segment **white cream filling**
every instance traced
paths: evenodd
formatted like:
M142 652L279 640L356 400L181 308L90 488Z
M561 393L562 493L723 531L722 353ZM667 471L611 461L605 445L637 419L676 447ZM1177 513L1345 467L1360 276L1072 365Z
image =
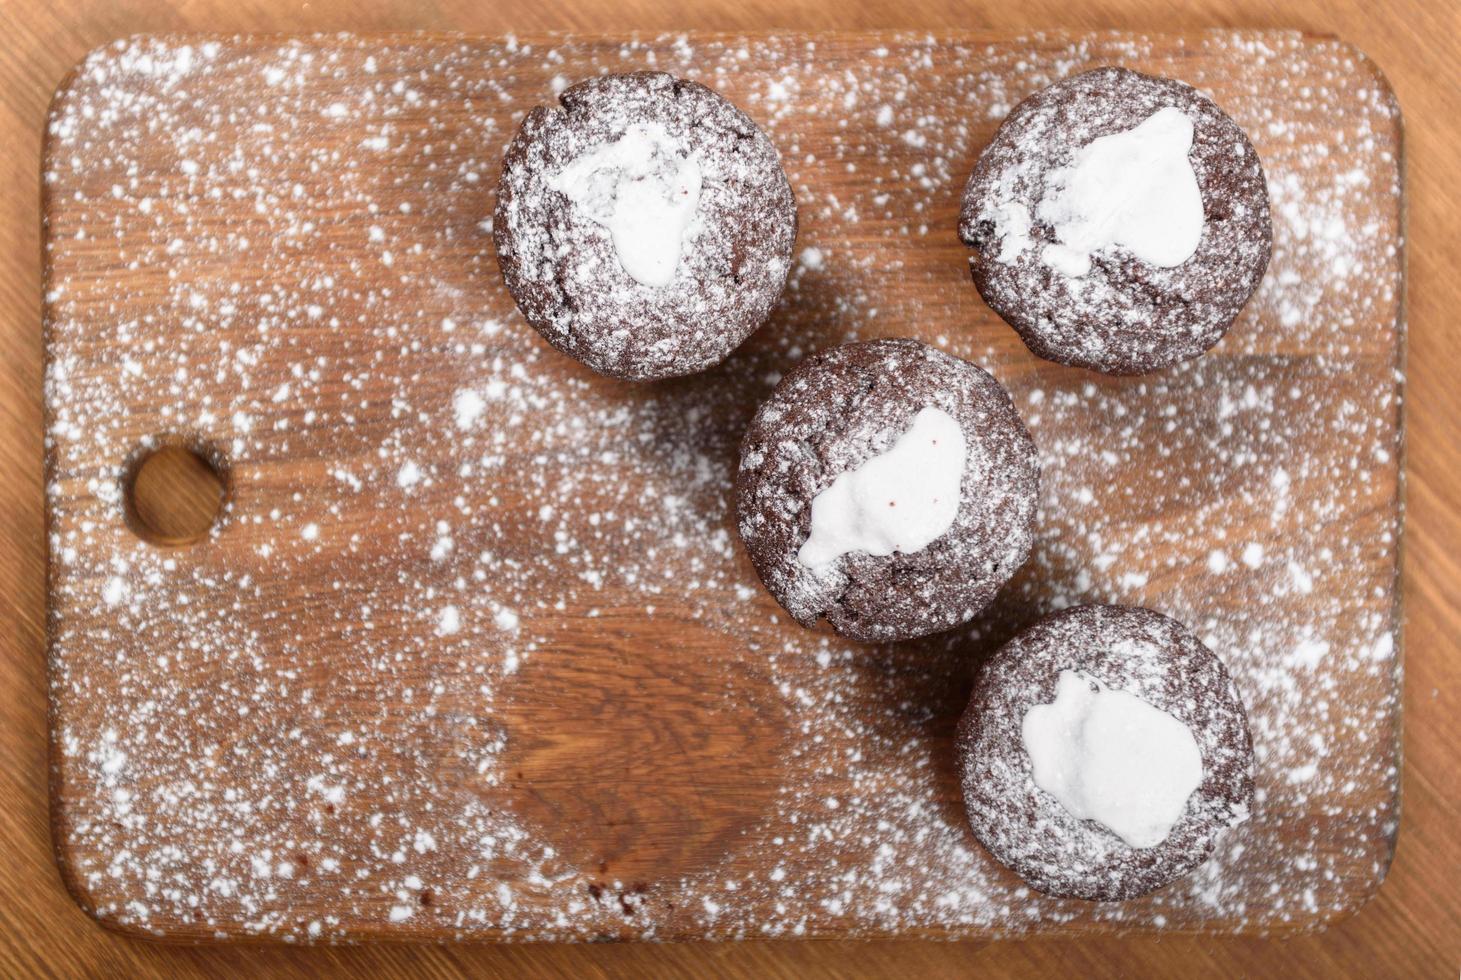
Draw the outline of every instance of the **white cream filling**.
M1043 247L1041 260L1068 277L1082 277L1090 271L1092 254L1118 246L1153 266L1167 268L1179 266L1196 252L1205 223L1201 193L1189 157L1195 131L1191 120L1179 109L1166 106L1134 128L1097 138L1079 149L1072 164L1051 174L1044 195L1035 207L1035 217L1052 227L1056 241ZM991 214L1002 243L997 260L1009 264L1034 243L1029 234L1032 221L1028 208L1016 202L1003 202Z
M703 176L698 158L685 152L660 123L631 125L620 138L583 153L550 180L549 187L563 193L593 221L608 228L620 264L634 280L652 287L664 287L674 280L686 235L694 219L701 195Z
M809 567L821 567L848 553L860 551L876 556L920 551L950 529L958 513L967 446L960 424L949 414L932 406L919 410L912 423L888 449L838 477L812 500L810 535L798 552L798 561Z
M1029 708L1022 722L1022 741L1031 761L1034 782L1077 818L1096 820L1134 848L1151 848L1165 840L1203 779L1202 755L1190 730L1178 719L1130 693L1112 689L1084 673L1064 669L1058 678L1055 701Z

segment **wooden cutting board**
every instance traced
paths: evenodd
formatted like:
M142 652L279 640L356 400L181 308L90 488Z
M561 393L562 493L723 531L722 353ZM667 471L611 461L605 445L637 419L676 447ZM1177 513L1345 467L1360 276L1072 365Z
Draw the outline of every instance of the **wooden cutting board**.
M108 926L169 939L551 939L839 936L965 937L1123 929L1276 932L1314 928L1361 905L1384 878L1398 815L1400 653L1398 596L1404 268L1399 107L1375 67L1345 44L1287 32L1184 35L712 36L643 38L265 37L138 38L93 52L57 93L45 148L45 314L53 818L59 864L79 903ZM1250 132L1268 172L1276 222L1273 264L1228 339L1199 361L1147 378L1111 379L1035 360L976 296L954 228L960 189L981 148L1012 104L1055 78L1110 62L1186 79L1208 92ZM516 314L495 267L489 222L501 152L524 112L582 75L649 66L706 81L745 108L775 141L799 200L798 264L774 318L720 369L677 382L638 386L600 379L546 347ZM730 491L741 428L782 372L821 346L875 336L915 336L984 365L1009 386L1042 454L1040 540L1030 562L977 626L923 642L869 648L794 626L760 588L733 531ZM1227 661L1250 711L1258 753L1258 808L1197 874L1143 900L1103 906L1038 897L989 859L965 829L949 740L980 658L1044 611L1096 600L1146 604L1188 622ZM139 459L172 443L198 450L225 482L223 511L203 539L183 546L146 533L129 495Z

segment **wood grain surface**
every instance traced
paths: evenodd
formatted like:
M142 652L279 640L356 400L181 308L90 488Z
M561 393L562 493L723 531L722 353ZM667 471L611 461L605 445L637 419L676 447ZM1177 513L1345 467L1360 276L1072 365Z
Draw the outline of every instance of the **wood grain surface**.
M1121 929L1270 933L1312 929L1363 904L1390 864L1397 813L1401 230L1400 126L1392 95L1371 66L1344 45L1293 32L1181 35L671 35L643 41L549 37L143 38L94 53L56 96L45 154L46 335L54 827L63 870L83 907L116 929L170 939L541 939L917 936L942 938ZM667 384L633 385L593 376L520 328L486 246L484 181L520 117L558 84L627 63L652 64L706 81L762 119L801 198L801 257L771 321L716 370ZM1063 71L1116 62L1199 84L1251 132L1274 194L1275 243L1267 279L1222 345L1200 360L1150 378L1107 379L1035 359L971 291L953 229L962 178L1006 108ZM864 647L797 626L760 589L735 539L730 491L741 430L774 379L814 349L879 335L914 336L983 365L1009 386L1043 456L1042 511L1033 557L974 625L916 643ZM1041 899L972 843L952 780L950 732L980 657L1044 612L1090 600L1145 604L1193 624L1229 664L1256 731L1258 806L1201 873L1148 899L1109 905ZM198 446L228 477L219 524L189 548L128 507L129 464L158 438Z
M1444 182L1456 150L1454 86L1449 85L1457 15L1448 6L1415 7L1372 18L1367 11L1243 8L1179 14L1153 6L1124 4L1087 7L1076 25L1171 29L1217 23L1333 30L1369 50L1389 72L1408 114L1412 201L1411 249L1410 528L1407 567L1406 808L1397 863L1378 900L1357 917L1320 936L1277 943L1243 940L1086 940L1056 945L1037 943L928 947L909 944L505 950L194 951L161 949L100 934L69 905L51 868L45 842L40 495L35 196L16 193L6 200L5 241L13 258L4 300L17 356L8 360L7 455L17 476L5 489L7 534L17 554L5 603L14 623L15 653L7 662L15 692L5 719L9 808L6 824L14 855L5 872L9 972L117 973L251 968L311 974L325 968L483 972L744 971L798 974L865 972L1035 969L1054 962L1113 972L1296 972L1301 974L1452 975L1457 961L1456 818L1454 710L1456 663L1454 451L1444 436L1457 400L1443 379L1457 288L1446 272L1455 261L1454 198ZM289 14L242 7L177 11L68 6L17 11L4 100L13 138L5 158L16 187L34 187L40 125L48 92L67 65L94 43L139 29L277 29L451 27L484 32L554 27L675 29L694 26L751 29L787 23L811 27L895 26L966 27L969 14L941 9L710 8L694 13L650 9L559 12L503 9L470 13L442 7L352 17L327 5ZM1063 15L1034 6L984 16L1000 28L1048 27Z

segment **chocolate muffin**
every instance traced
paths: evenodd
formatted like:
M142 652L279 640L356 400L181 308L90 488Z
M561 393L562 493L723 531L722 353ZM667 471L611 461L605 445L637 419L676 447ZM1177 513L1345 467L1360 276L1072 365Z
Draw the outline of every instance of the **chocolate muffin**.
M507 285L525 318L550 344L601 373L630 380L659 379L701 371L720 362L766 319L785 285L797 226L794 197L770 140L742 111L707 87L654 71L589 78L563 91L558 108L537 107L527 114L505 157L493 227L499 263Z
M1092 604L1055 613L1018 635L984 665L958 729L956 749L966 809L974 834L991 854L1039 891L1055 896L1105 901L1137 898L1184 875L1209 858L1221 830L1248 819L1253 802L1253 749L1244 708L1223 663L1179 622L1144 608Z
M955 627L978 614L1029 555L1037 504L1038 470L1033 444L1005 389L982 369L912 339L883 339L840 346L806 359L787 375L758 409L743 439L737 483L738 528L763 584L799 623L811 627L824 617L838 633L859 641L905 640Z
M1220 341L1263 276L1272 249L1266 180L1258 156L1243 130L1213 102L1185 83L1107 66L1074 76L1026 98L1009 114L977 162L963 196L958 234L973 251L970 261L974 282L986 303L1010 323L1034 353L1049 360L1117 375L1146 373L1198 356Z

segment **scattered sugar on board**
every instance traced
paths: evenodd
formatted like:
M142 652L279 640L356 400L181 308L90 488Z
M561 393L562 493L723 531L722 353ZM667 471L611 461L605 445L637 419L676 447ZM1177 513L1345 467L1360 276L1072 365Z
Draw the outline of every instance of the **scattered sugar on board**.
M1071 371L1020 372L1027 359L1001 327L950 328L979 309L961 264L916 261L932 243L951 248L956 199L979 147L1008 107L1040 86L1097 63L1130 63L1206 85L1201 60L1167 63L1133 41L961 47L909 35L875 54L876 69L827 61L809 40L461 45L445 54L336 38L330 45L126 42L93 56L52 119L48 184L72 195L53 237L103 239L128 266L166 272L165 300L186 329L177 345L150 344L151 321L110 317L90 282L51 280L46 301L59 355L47 365L55 585L70 607L96 613L54 622L53 693L68 708L54 737L69 791L84 799L65 829L82 860L71 871L109 918L140 930L255 934L316 941L355 935L353 920L522 939L658 936L672 914L676 933L712 936L1027 932L1074 920L1106 926L1272 930L1356 900L1346 875L1373 879L1394 829L1395 615L1370 595L1395 572L1394 516L1372 512L1398 465L1392 430L1401 380L1354 349L1356 330L1394 303L1395 245L1354 214L1362 195L1399 195L1371 128L1397 111L1339 44L1320 50L1331 83L1298 91L1283 69L1298 37L1213 34L1201 44L1254 70L1225 81L1219 101L1256 139L1276 206L1274 263L1243 322L1215 356L1149 378L1114 381ZM720 87L769 130L798 195L803 231L787 297L770 325L707 378L643 390L590 379L536 341L500 288L490 253L490 184L522 110L586 73L654 65ZM862 648L795 627L759 589L732 533L730 486L739 431L755 404L796 360L831 342L917 332L934 317L939 346L983 364L1011 386L1043 456L1042 536L1028 566L974 629L904 647ZM1250 711L1259 759L1257 812L1196 875L1142 902L1096 907L1038 897L989 860L963 825L948 740L978 657L1040 613L1083 601L1145 602L1189 623L1229 664ZM540 734L511 727L536 678L574 677L557 638L596 620L622 631L669 614L720 640L718 655L670 660L720 723L778 741L764 801L719 846L641 883L571 856L599 829L558 825L516 802L514 751ZM216 532L247 542L252 565L230 567L141 544L120 522L120 467L141 441L172 428L204 432L226 453L240 486ZM248 481L286 458L314 468L289 500L255 512ZM67 725L101 683L125 693L126 713ZM216 200L252 201L253 218L223 229L203 219ZM329 585L329 605L298 602L277 587L304 574ZM264 275L235 282L216 263L237 253L258 256ZM1285 373L1273 350L1318 351L1308 375ZM73 169L95 139L109 145L105 173ZM670 800L719 774L664 775ZM121 376L87 361L96 348L128 352ZM809 119L842 119L828 140L808 145ZM135 162L162 144L173 166L141 172ZM1337 99L1356 108L1340 132L1322 109ZM153 398L161 417L131 422L126 405ZM928 287L922 300L887 286L912 273ZM365 260L330 260L348 234ZM663 721L693 744L695 716ZM204 82L237 95L194 104ZM739 774L748 758L697 761ZM312 140L319 127L339 127L344 141ZM360 168L383 156L396 179ZM216 343L220 326L249 342Z

